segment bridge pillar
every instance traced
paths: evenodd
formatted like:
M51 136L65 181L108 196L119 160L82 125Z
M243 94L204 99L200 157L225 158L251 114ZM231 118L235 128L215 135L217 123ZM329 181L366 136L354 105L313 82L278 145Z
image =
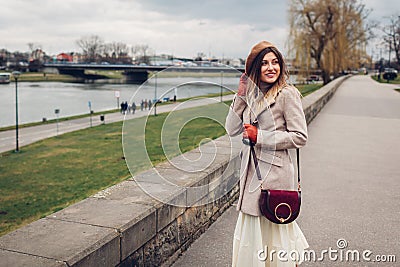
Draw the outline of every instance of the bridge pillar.
M73 76L79 78L84 78L86 77L84 69L79 69L63 68L59 68L58 70L60 74L64 74Z
M140 84L144 82L148 79L148 71L144 70L128 70L123 73L126 77L127 84L128 83Z

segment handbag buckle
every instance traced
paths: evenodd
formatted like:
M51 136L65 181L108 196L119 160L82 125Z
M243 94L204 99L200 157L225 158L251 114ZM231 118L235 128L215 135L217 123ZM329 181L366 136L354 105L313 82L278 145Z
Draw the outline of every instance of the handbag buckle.
M283 223L289 219L292 215L292 210L289 204L285 203L282 203L278 204L275 208L275 215L276 219L280 221L282 223ZM282 207L280 206L285 206L289 208L289 214L287 218L283 218L278 216L277 211L279 207Z

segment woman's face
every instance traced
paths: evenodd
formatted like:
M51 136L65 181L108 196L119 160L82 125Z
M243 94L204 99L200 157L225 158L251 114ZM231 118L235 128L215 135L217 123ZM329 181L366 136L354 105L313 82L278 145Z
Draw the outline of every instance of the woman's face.
M262 61L261 68L261 78L260 76L261 81L268 83L272 83L276 82L280 74L280 67L278 59L273 52L268 52L264 57Z

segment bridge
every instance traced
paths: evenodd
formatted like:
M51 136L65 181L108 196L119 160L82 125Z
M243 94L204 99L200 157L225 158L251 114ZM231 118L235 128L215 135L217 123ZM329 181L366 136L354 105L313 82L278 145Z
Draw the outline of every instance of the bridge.
M163 70L181 72L191 72L218 73L223 72L227 73L244 72L244 67L236 68L220 64L221 65L201 66L189 66L147 65L117 64L98 64L76 63L46 63L42 67L57 69L60 74L64 74L87 80L93 80L105 78L105 76L93 74L89 74L84 71L89 70L116 70L123 71L123 73L126 77L126 81L129 83L141 84L147 80L150 72L158 72ZM299 73L306 73L314 75L321 75L321 70L309 70L308 71L296 68L289 68L289 72L296 75Z
M157 72L165 70L184 72L233 72L244 72L244 68L235 68L221 65L219 66L182 66L165 66L143 65L119 64L90 64L82 63L84 64L76 63L47 63L42 66L45 68L52 68L57 69L60 74L65 74L84 79L95 79L104 78L104 76L89 74L85 73L86 70L117 70L122 71L125 76L128 83L134 83L141 84L147 80L149 72Z

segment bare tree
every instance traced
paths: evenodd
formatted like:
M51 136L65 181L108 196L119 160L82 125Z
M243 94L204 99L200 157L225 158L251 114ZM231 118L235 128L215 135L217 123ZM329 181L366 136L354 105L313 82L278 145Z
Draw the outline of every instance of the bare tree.
M130 57L128 55L130 50L127 44L120 42L113 42L111 45L113 53L113 58L114 58L120 63L131 63Z
M391 53L392 49L395 53L397 63L400 67L400 15L391 15L389 19L389 23L383 27L383 31L385 35L384 37L384 41L388 44L389 50L389 63L390 61Z
M119 63L128 64L132 63L132 60L130 56L129 57L130 48L127 44L120 42L113 42L111 43L107 43L103 45L102 50L102 54L103 58L102 59L107 61L111 63Z
M129 52L129 48L128 48L127 44L120 42L113 42L112 45L113 50L117 57L118 58L119 56L123 56Z
M82 49L83 53L86 58L86 60L90 62L94 62L98 61L101 57L101 55L104 44L103 39L96 35L92 35L90 36L86 36L76 41L77 45Z
M135 56L137 63L142 63L149 64L150 62L150 58L149 56L151 52L151 50L148 45L136 45L132 47L131 51L134 56Z
M42 45L37 43L29 42L31 43L27 43L28 47L30 52L32 52L36 50L41 49Z
M110 43L107 43L102 46L102 52L103 60L105 60L109 62L111 62L112 47Z
M325 84L329 82L332 75L337 76L341 71L359 67L367 56L365 50L367 39L369 38L372 26L364 23L369 13L365 8L364 4L358 2L358 0L291 0L289 12L290 28L290 41L289 50L295 59L295 65L301 66L305 66L308 71L311 67L321 70L321 75Z
M41 47L43 45L36 43L31 42L27 44L29 48L30 54L30 60L37 60L42 61L45 56L45 54Z

